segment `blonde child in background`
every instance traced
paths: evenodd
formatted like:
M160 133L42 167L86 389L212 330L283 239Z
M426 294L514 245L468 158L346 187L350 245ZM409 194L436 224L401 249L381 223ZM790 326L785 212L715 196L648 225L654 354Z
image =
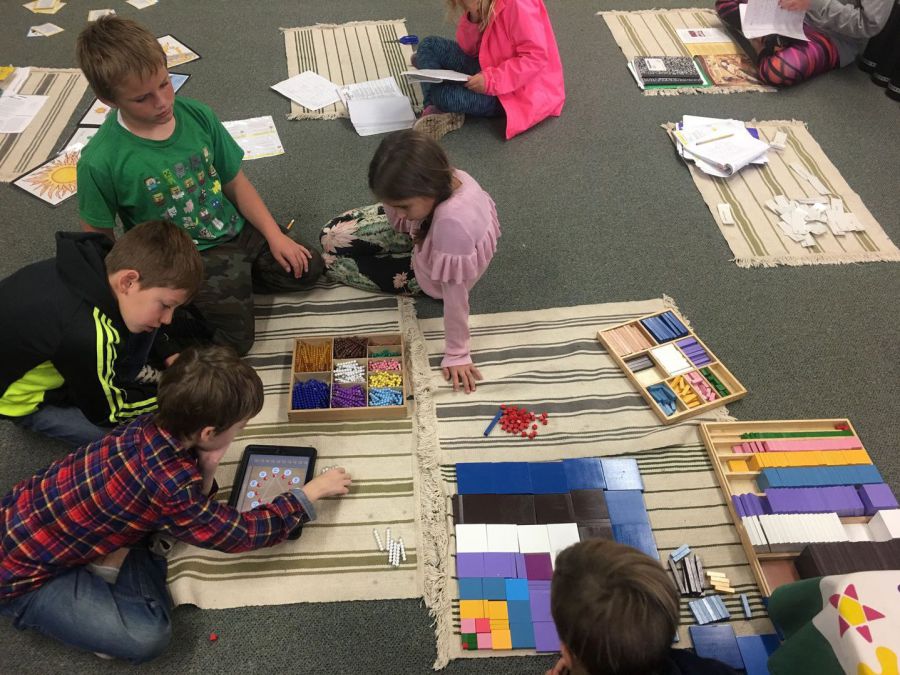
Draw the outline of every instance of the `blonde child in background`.
M420 44L414 59L416 67L422 69L451 69L470 75L466 84L447 82L423 85L426 106L415 127L437 139L462 125L465 114L484 117L506 115L506 138L510 139L550 116L559 116L565 101L563 70L552 25L542 0L447 0L451 11L461 11L455 41L436 36L428 36Z
M369 187L382 203L349 211L330 221L321 234L327 277L364 290L409 294L423 293L444 301L445 355L441 363L445 378L451 381L455 390L474 391L482 376L471 359L469 327L469 292L486 270L495 252L500 229L493 200L469 174L450 165L446 155L435 140L413 129L389 134L379 146L369 166Z

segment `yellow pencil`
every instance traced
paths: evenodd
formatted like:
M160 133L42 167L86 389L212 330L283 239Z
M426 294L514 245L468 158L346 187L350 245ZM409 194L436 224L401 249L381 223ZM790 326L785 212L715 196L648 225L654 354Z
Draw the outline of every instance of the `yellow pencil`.
M732 133L728 133L711 138L702 140L695 143L696 146L702 145L707 143L724 139L731 137L735 134Z

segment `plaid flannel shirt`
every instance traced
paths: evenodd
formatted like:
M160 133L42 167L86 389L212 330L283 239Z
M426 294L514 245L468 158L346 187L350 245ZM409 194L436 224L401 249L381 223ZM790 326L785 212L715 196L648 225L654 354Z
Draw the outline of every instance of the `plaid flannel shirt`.
M0 502L0 602L33 590L69 568L84 565L119 548L136 543L149 533L159 531L197 546L229 552L239 552L273 545L286 539L298 525L314 517L293 494L288 493L245 513L202 494L202 480L194 452L155 424L150 414L117 428L102 439L82 447L15 486Z

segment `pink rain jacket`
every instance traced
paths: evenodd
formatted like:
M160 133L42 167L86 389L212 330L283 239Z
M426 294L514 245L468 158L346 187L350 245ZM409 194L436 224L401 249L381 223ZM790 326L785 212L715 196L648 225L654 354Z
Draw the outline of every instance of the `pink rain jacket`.
M461 17L457 28L456 39L462 50L471 56L477 56L486 81L486 93L498 97L507 115L506 139L511 138L533 126L549 116L559 116L565 101L563 70L555 38L548 14L542 0L497 0L494 6L493 16L482 34L477 23L470 22L466 13Z

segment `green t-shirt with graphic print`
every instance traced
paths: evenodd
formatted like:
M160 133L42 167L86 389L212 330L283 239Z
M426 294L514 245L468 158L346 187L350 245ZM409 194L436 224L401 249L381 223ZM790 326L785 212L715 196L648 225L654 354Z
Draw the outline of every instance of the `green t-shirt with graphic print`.
M118 214L126 231L138 223L158 219L169 220L183 227L202 250L233 238L243 229L245 221L221 189L240 172L243 152L208 106L190 99L176 96L174 104L175 130L168 140L158 141L140 138L123 127L115 114L109 115L96 134L84 148L77 167L79 214L83 221L96 228L113 228Z

